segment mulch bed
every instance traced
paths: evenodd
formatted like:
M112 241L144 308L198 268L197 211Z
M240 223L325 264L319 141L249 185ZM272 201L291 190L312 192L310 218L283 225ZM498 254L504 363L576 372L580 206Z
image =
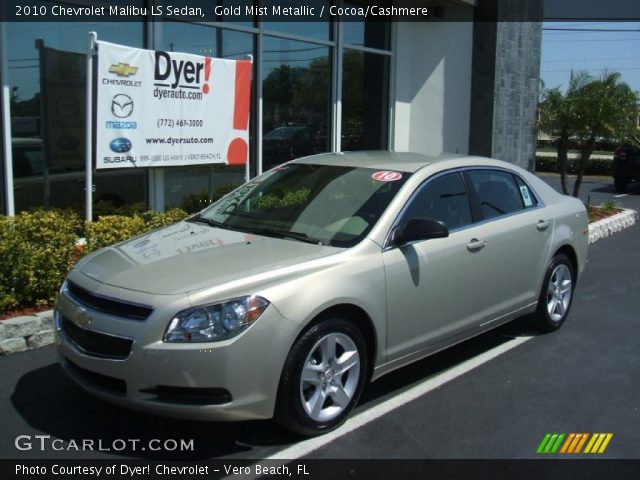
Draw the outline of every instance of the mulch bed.
M610 217L619 213L623 210L619 208L617 208L603 210L599 207L589 207L588 211L589 223L591 223Z
M0 321L1 321L20 316L33 316L37 313L52 309L52 306L42 306L40 307L28 307L18 308L6 311L4 313L0 313Z

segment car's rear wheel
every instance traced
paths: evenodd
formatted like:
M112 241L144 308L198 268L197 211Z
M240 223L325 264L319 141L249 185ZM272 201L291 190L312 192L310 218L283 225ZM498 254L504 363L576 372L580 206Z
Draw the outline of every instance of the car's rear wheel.
M357 401L363 388L367 375L367 352L364 338L360 330L352 323L340 318L333 318L319 322L302 334L294 344L286 361L281 378L276 409L276 420L286 428L300 434L312 436L324 433L336 428L342 424Z
M614 185L616 192L620 193L624 193L626 190L628 182L626 179L622 178L614 178Z
M569 258L564 254L557 254L552 260L546 272L545 277L539 299L537 310L533 316L536 326L543 331L552 331L558 329L564 322L568 316L572 301L574 288L575 278L572 264Z

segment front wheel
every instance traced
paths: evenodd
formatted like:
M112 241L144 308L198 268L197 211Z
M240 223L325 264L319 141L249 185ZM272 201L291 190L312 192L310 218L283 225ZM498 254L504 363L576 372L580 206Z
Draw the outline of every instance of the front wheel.
M557 254L552 260L546 272L538 303L538 307L533 316L533 320L538 328L543 331L550 331L557 330L563 324L567 317L570 309L573 296L575 277L572 264L569 258L563 254Z
M367 353L364 338L358 327L344 319L335 318L322 321L311 327L295 342L285 363L280 384L276 409L276 420L286 428L297 433L310 436L324 433L336 428L342 424L357 401L363 388L367 374Z

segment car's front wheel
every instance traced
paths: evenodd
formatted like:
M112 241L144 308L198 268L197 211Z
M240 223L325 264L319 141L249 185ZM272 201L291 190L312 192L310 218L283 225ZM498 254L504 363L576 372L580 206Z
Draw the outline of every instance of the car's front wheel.
M567 317L570 309L573 296L575 277L572 264L569 258L564 254L557 254L552 260L546 272L545 277L540 295L537 309L533 317L537 327L544 331L552 331L558 329L563 324Z
M276 409L276 418L285 428L304 435L318 435L336 428L342 424L357 401L363 388L367 375L367 352L364 337L356 325L342 318L332 318L317 323L301 335L294 344L286 361L281 378Z

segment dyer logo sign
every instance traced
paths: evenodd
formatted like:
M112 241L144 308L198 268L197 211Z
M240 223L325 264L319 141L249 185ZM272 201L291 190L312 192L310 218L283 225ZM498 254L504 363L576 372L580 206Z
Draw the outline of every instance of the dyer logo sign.
M234 61L174 52L144 50L98 41L96 163L97 168L149 167L177 166L210 163L246 164L248 157L248 125L250 105L251 61L247 60ZM137 85L112 82L113 75L135 75ZM120 161L124 153L127 157L126 162ZM131 65L137 69L133 74Z
M169 53L158 50L155 54L155 61L154 78L156 86L168 86L173 89L180 88L189 88L196 89L200 87L201 79L208 80L208 75L210 68L203 73L206 64L210 65L211 58L203 58L203 62L195 62L187 60L180 60L172 59Z

